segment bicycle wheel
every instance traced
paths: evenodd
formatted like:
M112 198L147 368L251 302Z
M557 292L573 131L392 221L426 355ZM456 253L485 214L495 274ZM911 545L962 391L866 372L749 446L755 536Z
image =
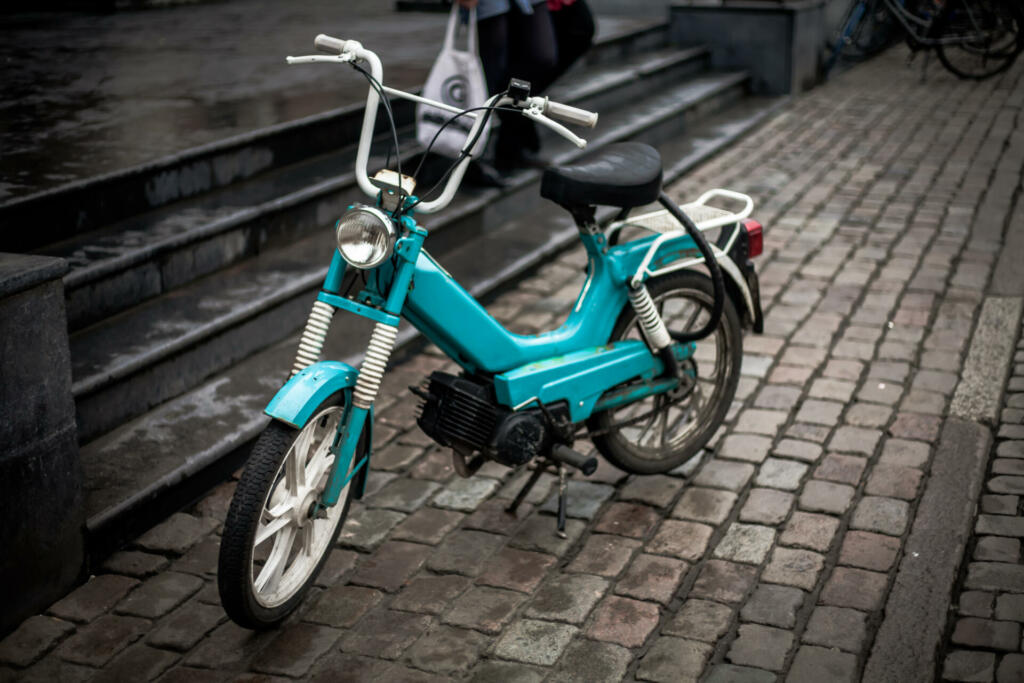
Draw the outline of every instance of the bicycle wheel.
M1024 10L1017 4L1000 0L952 0L938 20L937 33L941 40L953 41L937 45L937 54L941 63L951 72L961 78L979 80L993 76L1006 70L1011 66L1024 47Z
M271 628L281 622L296 608L328 557L348 512L352 486L348 485L335 505L322 518L310 519L308 512L325 487L334 457L330 450L344 409L336 395L325 402L314 412L314 416L300 431L276 421L267 426L256 441L231 503L224 527L219 555L218 586L222 604L229 617L241 626L253 629ZM366 447L364 438L352 463L358 462Z
M695 455L709 440L723 420L736 391L742 357L742 334L738 316L730 298L726 296L720 324L710 336L698 342L696 354L682 367L695 380L690 388L675 396L663 394L593 415L587 422L595 446L612 463L625 471L642 474L661 473L674 469ZM691 271L681 271L648 281L648 289L669 329L680 332L700 329L707 323L714 300L712 284L707 276ZM613 329L611 340L641 339L642 335L632 306L627 304L621 312Z

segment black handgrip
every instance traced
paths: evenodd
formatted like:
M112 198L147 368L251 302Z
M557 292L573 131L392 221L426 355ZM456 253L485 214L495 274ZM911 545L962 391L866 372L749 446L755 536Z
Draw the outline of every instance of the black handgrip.
M594 473L598 466L598 460L594 457L581 454L562 444L557 444L552 450L551 455L552 459L579 469L584 475L588 476Z
M688 234L694 241L699 251L704 258L711 275L714 299L709 321L703 328L695 332L674 332L669 329L669 333L675 341L682 343L699 340L710 335L718 327L724 307L725 288L721 270L712 250L701 232L690 218L668 196L665 192L661 192L658 201L672 216L681 223Z

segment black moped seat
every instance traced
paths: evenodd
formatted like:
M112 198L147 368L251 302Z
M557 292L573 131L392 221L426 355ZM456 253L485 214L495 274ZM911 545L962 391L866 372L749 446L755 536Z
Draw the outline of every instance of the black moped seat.
M543 173L541 185L541 196L568 208L599 205L630 208L651 203L658 199L662 182L662 166L659 152L649 145L637 142L624 142L610 145L577 165L548 167Z

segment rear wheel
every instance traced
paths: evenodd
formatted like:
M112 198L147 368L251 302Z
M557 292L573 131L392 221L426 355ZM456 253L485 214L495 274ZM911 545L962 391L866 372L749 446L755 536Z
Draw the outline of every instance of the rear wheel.
M612 463L625 471L642 474L661 473L674 469L694 456L708 442L724 419L736 391L742 357L742 334L738 316L732 301L726 296L720 323L711 335L698 342L694 356L682 365L694 380L692 386L676 395L662 394L594 415L587 423L595 446ZM712 282L705 276L692 271L681 271L648 281L648 290L668 328L678 332L700 330L709 320L714 299ZM643 338L634 310L628 303L619 315L611 336L612 341Z
M1001 73L1011 66L1024 47L1024 11L1018 3L1001 0L951 0L951 5L938 20L937 35L944 40L956 38L954 42L937 45L937 54L941 62L949 71L962 78L979 80Z
M255 629L270 628L281 622L296 608L327 559L348 513L352 486L350 481L335 505L313 520L308 513L326 486L335 456L330 452L344 409L337 396L322 403L301 431L276 421L267 426L257 440L236 490L225 523L219 555L218 586L223 607L230 618L243 627ZM353 460L355 465L366 451L364 438Z
M850 35L845 38L840 35L835 36L835 41L840 43L840 56L846 61L861 61L879 52L891 43L897 27L883 0L867 0L862 16ZM840 26L840 31L844 31L856 8L856 3L853 3L844 22Z

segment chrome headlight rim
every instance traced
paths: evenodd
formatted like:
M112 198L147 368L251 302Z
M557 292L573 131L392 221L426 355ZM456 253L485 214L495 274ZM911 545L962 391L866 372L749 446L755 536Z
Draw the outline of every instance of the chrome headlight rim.
M349 208L337 223L335 232L337 249L345 262L353 267L364 270L374 269L389 259L392 255L397 237L397 229L391 217L379 208L360 204L355 204ZM346 253L346 246L352 246L347 242L342 242L343 230L356 228L352 219L361 216L371 216L382 231L386 244L380 253L368 260L362 261L357 259L350 253Z

